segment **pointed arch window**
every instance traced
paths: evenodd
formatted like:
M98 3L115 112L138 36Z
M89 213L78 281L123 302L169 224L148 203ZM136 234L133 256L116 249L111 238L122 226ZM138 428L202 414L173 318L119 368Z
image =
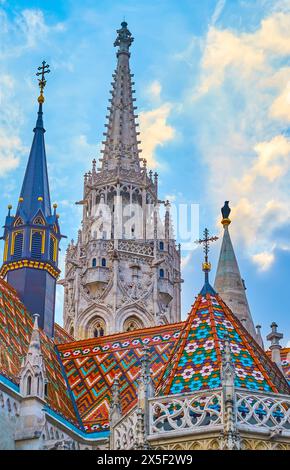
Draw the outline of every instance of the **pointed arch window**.
M102 267L106 267L106 258L102 258L101 261L101 265Z
M164 271L164 270L162 267L159 271L159 277L163 279L165 274Z
M56 262L57 260L57 239L52 235L50 235L49 253L49 257L51 261Z
M21 217L18 217L15 222L14 225L15 227L23 225L23 219L22 221Z
M129 332L134 330L143 328L143 323L135 316L129 316L125 321L123 327L123 331Z
M42 259L41 258L42 253L44 253L45 245L45 233L44 231L36 230L32 230L31 237L31 254L32 258L38 259Z
M40 396L41 394L41 381L40 376L38 376L37 381L37 395Z
M42 217L41 216L37 216L34 220L33 224L34 223L36 225L45 225L45 223Z
M12 258L13 260L17 260L21 258L22 257L23 243L23 232L21 231L16 231L18 232L14 232L12 236L11 252Z
M162 241L160 241L159 245L160 251L163 251L164 249L164 242Z
M94 330L94 337L100 337L104 336L104 328L103 330L102 326L98 325L100 326L97 326Z
M92 261L92 267L96 267L97 262L96 258L93 258Z
M32 376L28 375L27 380L27 387L26 389L27 395L31 395L31 386L32 382L31 377Z
M105 323L102 319L98 320L94 323L93 331L93 335L95 338L104 336L105 334Z

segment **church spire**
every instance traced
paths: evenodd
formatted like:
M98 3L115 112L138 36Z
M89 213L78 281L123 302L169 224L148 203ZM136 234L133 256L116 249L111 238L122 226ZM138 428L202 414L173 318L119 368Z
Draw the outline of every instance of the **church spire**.
M5 244L3 264L0 273L17 291L21 300L31 314L39 314L39 324L49 336L53 336L54 326L55 292L56 280L59 275L58 262L59 242L62 236L60 232L58 217L55 204L53 214L51 208L44 138L43 115L43 109L44 98L43 91L46 84L45 75L50 72L48 64L43 61L37 72L40 90L40 94L38 98L38 113L36 125L34 129L34 136L15 216L11 214L11 205L4 226L4 236Z
M44 98L43 91L46 84L45 74L50 72L48 64L43 61L42 66L38 68L39 72L35 75L42 77L39 79L40 95L38 98L39 107L36 125L33 131L34 135L28 162L20 195L19 202L16 214L28 221L35 216L40 209L45 217L51 216L51 208L49 188L48 178L46 157L44 137L45 130L43 124L43 109Z
M231 221L229 217L231 210L229 206L229 201L225 201L223 208L221 209L222 215L222 223L224 230L223 239L218 264L214 286L215 289L225 302L244 325L251 335L256 339L256 334L251 314L246 295L244 281L241 277L238 264L230 237L229 228Z
M135 98L133 98L133 88L134 82L131 80L133 76L130 72L130 67L129 62L130 54L129 49L134 39L127 27L127 23L124 20L121 24L121 28L117 30L117 37L113 45L117 48L117 67L113 76L110 104L108 108L109 114L107 117L108 121L106 125L108 131L104 133L106 138L104 144L102 163L102 170L114 170L118 168L140 172L140 168L138 142L137 122L136 124L135 120L138 116L133 113L137 109L134 105Z

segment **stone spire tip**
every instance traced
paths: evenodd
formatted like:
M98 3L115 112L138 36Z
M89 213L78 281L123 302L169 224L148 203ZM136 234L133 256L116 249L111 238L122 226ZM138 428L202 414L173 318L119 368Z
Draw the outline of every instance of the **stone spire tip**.
M134 40L131 33L127 27L128 25L126 21L122 21L121 26L121 28L117 30L117 37L114 43L114 47L119 46L119 48L117 52L117 56L122 53L123 53L129 54L129 49L131 45Z

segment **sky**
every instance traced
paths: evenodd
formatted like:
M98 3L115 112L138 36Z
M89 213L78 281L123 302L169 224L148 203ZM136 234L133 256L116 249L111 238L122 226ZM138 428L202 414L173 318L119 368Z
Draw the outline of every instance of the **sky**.
M44 117L46 146L52 201L57 202L62 232L69 238L62 241L61 262L62 268L68 240L76 238L81 219L80 207L74 203L82 198L83 174L90 169L92 158L99 158L109 96L111 77L116 64L116 57L113 45L117 29L124 17L135 39L131 49L131 68L134 75L143 155L148 161L148 166L159 172L160 198L168 198L176 204L199 204L200 234L205 226L220 238L211 249L212 277L213 284L221 240L220 210L225 200L229 200L232 208L230 230L242 276L245 280L248 298L255 324L261 324L264 338L269 332L271 322L275 320L284 336L283 345L290 344L290 310L287 294L290 270L290 0L142 0L83 0L79 2L67 0L0 0L0 182L1 186L0 219L4 222L8 203L16 206L32 139L32 131L36 118L38 89L35 73L43 59L50 64L51 71L45 91ZM184 319L203 283L201 268L202 254L200 249L182 250L182 310ZM62 322L62 286L57 286L56 321Z

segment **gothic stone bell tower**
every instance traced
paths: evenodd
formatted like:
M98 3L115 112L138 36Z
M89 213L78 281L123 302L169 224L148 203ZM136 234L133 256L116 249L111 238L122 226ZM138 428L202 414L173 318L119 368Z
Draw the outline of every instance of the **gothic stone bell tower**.
M100 168L96 169L96 161L93 160L92 172L85 174L83 200L78 203L83 205L82 229L78 232L78 240L69 244L66 255L64 279L60 282L64 287L64 327L77 338L83 338L180 321L180 285L182 281L180 273L180 250L176 248L171 229L169 204L165 202L165 215L163 223L159 215L158 176L146 169L146 160L139 157L140 152L133 93L133 84L129 66L130 50L133 38L124 21L117 33L117 38L114 44L117 48L117 67L113 75L112 89L104 142Z

